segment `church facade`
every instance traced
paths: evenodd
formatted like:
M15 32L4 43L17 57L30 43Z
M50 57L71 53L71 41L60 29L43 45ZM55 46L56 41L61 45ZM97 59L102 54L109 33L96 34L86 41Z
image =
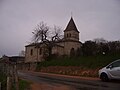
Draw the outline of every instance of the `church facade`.
M52 49L52 54L54 54L60 56L65 55L70 56L71 52L78 51L76 50L80 49L82 44L81 43L79 40L79 32L72 17L71 18L65 30L64 31L64 38L60 41L56 42L56 44ZM35 44L30 44L26 46L25 47L25 62L39 62L44 61L44 53L45 49L43 48L44 44L40 43L38 43L39 49L38 47L37 49Z

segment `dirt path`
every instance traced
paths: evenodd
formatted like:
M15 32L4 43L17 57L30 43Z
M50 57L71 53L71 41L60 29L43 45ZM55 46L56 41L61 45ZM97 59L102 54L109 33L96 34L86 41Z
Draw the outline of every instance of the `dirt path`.
M74 90L74 89L65 85L60 86L62 85L53 86L46 84L34 83L32 84L31 85L31 90Z

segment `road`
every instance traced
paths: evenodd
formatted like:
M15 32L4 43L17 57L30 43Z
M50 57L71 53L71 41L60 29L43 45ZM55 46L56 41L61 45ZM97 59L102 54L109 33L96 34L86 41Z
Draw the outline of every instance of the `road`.
M45 86L46 89L38 89L41 90L120 90L120 82L118 81L107 82L103 82L98 79L93 79L89 78L91 79L87 78L88 79L84 78L77 77L71 76L60 75L52 74L42 73L38 72L40 73L34 72L18 72L19 76L20 77L28 80L34 82L38 83Z

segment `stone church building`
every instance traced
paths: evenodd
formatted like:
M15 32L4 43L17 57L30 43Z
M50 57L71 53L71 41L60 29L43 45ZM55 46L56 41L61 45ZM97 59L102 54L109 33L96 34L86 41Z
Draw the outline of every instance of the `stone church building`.
M65 30L64 31L64 38L61 40L55 43L57 44L53 47L52 52L52 54L59 55L57 56L65 55L70 56L72 50L73 51L78 51L76 50L80 49L81 45L82 45L80 41L79 40L79 30L78 30L72 17L71 18ZM38 43L39 47L40 48L36 48L35 44L30 44L26 46L25 47L25 62L39 62L44 61L43 55L44 49L43 50L43 45L42 43Z

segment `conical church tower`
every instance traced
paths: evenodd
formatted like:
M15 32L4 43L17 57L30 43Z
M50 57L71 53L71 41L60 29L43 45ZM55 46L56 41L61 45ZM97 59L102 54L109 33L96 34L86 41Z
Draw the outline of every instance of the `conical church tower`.
M72 17L71 18L65 30L64 31L64 39L66 40L70 40L79 41L79 32L76 26Z
M72 17L71 18L65 30L64 31L64 54L67 55L75 54L78 49L80 49L81 45L81 42L79 40L79 32L76 26Z

